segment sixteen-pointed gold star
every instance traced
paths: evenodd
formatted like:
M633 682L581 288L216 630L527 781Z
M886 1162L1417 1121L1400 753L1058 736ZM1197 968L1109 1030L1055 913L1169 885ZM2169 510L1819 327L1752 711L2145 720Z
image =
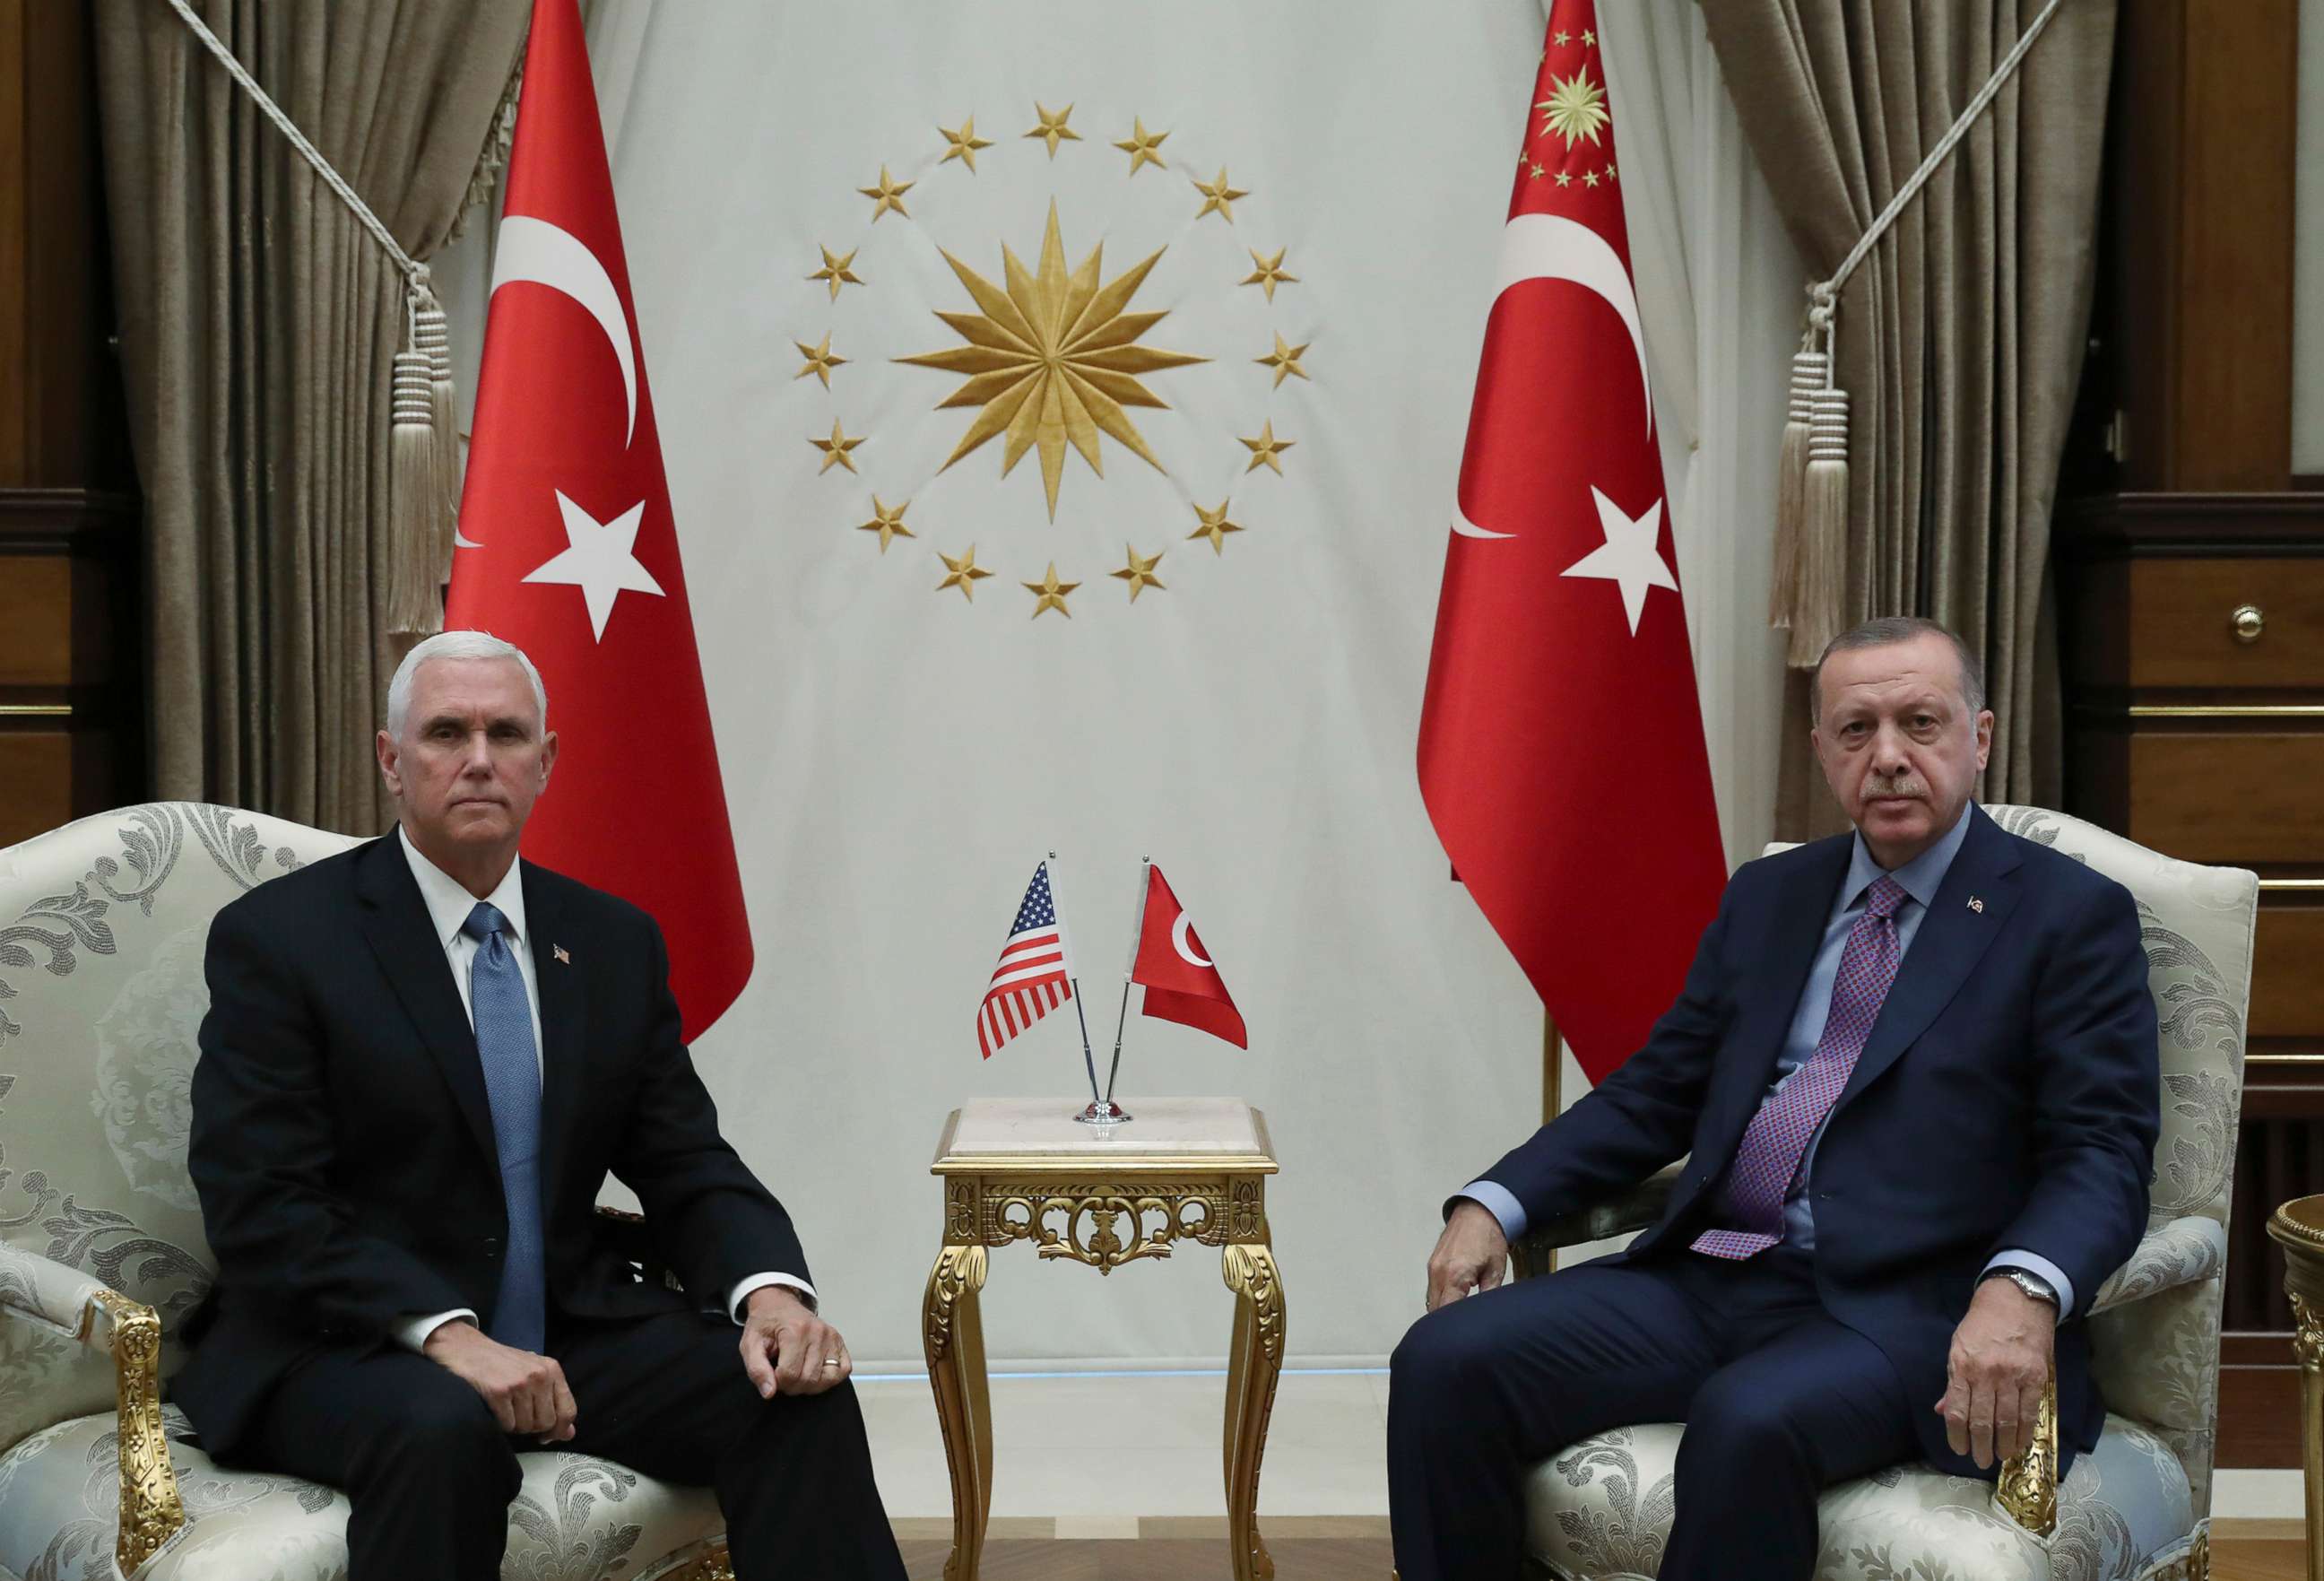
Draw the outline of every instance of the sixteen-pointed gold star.
M917 182L895 183L883 162L878 186L857 189L861 194L876 200L872 219L874 223L890 209L907 217L910 217L901 200L902 195L912 188Z
M957 158L963 161L972 174L975 171L975 153L992 145L990 141L978 138L974 135L973 118L972 115L964 120L963 127L957 130L937 128L949 144L946 152L939 160L939 165Z
M1052 522L1068 444L1102 477L1100 436L1111 437L1160 471L1164 469L1124 411L1129 405L1167 409L1137 376L1206 359L1134 344L1166 315L1123 310L1160 255L1160 250L1101 287L1102 243L1068 275L1056 206L1052 203L1037 272L1028 273L1012 251L1003 245L1004 291L946 252L945 258L981 312L938 314L968 345L898 360L968 375L959 389L938 406L982 409L945 464L946 468L997 435L1007 434L1001 474L1005 477L1028 448L1038 449Z
M1061 583L1053 560L1048 565L1044 581L1039 583L1028 582L1021 585L1038 596L1032 618L1038 619L1038 615L1052 607L1070 619L1070 611L1066 605L1066 597L1079 587L1079 583Z
M964 599L973 603L973 586L976 580L991 577L995 573L974 564L975 546L972 543L962 557L955 559L937 551L940 559L947 568L947 574L935 590L941 591L956 586L963 591Z
M1110 573L1112 578L1124 580L1129 584L1130 601L1134 604L1144 587L1150 586L1167 591L1166 586L1152 573L1165 551L1157 551L1153 557L1139 557L1132 545L1125 545L1128 563L1125 568Z
M843 283L865 283L852 273L850 266L856 252L852 251L844 256L835 256L828 247L819 247L824 262L824 267L807 277L811 280L825 280L828 281L831 299L836 301Z
M910 502L908 500L892 508L884 506L876 493L872 496L873 519L859 524L859 530L879 533L881 552L884 554L894 536L916 537L902 520Z
M1278 453L1294 446L1296 441L1277 439L1272 434L1271 418L1263 426L1261 434L1256 438L1247 438L1240 439L1253 454L1246 471L1251 471L1264 464L1281 476L1283 470L1277 458Z
M1268 300L1270 304L1277 284L1284 282L1298 282L1299 277L1289 274L1281 268L1287 248L1279 248L1272 257L1262 256L1256 249L1248 249L1256 266L1255 272L1240 282L1243 285L1259 284L1263 287Z
M807 343L795 341L795 346L807 361L795 375L795 380L813 374L818 376L825 387L829 389L831 370L851 360L833 355L830 350L830 336L827 332L819 345L810 347Z
M1220 212L1229 223L1232 223L1232 202L1249 195L1247 190L1231 189L1228 184L1226 169L1222 165L1214 182L1206 184L1195 180L1191 183L1204 195L1205 201L1196 216L1197 220L1214 211Z
M1194 508L1201 522L1197 530L1188 535L1188 540L1208 538L1216 554L1222 555L1222 542L1224 534L1243 532L1243 527L1228 520L1229 503L1223 500L1215 509L1205 509L1197 504Z
M1586 68L1565 79L1552 78L1553 94L1534 106L1545 116L1538 135L1562 134L1569 150L1585 135L1595 146L1600 143L1600 133L1609 120L1603 88L1589 79Z
M1167 169L1167 164L1157 152L1160 145L1171 134L1167 130L1149 135L1142 126L1142 118L1134 117L1134 129L1131 138L1115 143L1113 146L1131 155L1132 161L1129 174L1133 177L1146 164L1150 163L1158 168Z
M1070 103L1061 111L1053 113L1037 102L1037 111L1041 125L1023 134L1024 137L1043 139L1047 143L1049 156L1053 161L1059 141L1064 140L1080 141L1080 135L1069 128L1066 123L1074 106Z
M851 438L844 436L840 421L835 417L830 439L810 439L808 443L825 453L823 464L818 469L818 476L835 464L844 467L853 474L856 469L850 453L853 448L864 441L864 436Z
M1298 360L1312 343L1304 343L1296 347L1288 346L1279 332L1275 332L1275 351L1270 355L1253 359L1257 363L1275 368L1274 387L1279 388L1286 375L1296 375L1305 379L1310 379Z

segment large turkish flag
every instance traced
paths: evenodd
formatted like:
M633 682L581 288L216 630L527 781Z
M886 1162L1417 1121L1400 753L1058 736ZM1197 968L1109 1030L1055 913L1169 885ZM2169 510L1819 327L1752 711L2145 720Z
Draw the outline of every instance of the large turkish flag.
M672 982L688 1039L710 1025L738 996L752 968L752 949L588 60L576 0L536 0L502 219L446 625L485 630L523 647L542 672L560 745L553 778L523 835L526 857L632 901L658 919L669 946Z
M1600 1080L1638 1046L1679 989L1698 936L1714 912L1725 872L1653 419L1593 0L1557 0L1533 97L1480 365L1417 749L1423 799L1457 874L1526 972L1590 1078Z

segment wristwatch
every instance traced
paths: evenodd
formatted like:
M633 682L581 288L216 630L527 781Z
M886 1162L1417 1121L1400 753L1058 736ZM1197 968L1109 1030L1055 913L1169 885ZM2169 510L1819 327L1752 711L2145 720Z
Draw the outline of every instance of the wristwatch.
M2056 1309L2061 1304L2057 1292L2047 1280L2022 1268L2010 1266L1992 1270L1982 1278L2006 1278L2031 1299L2048 1304Z

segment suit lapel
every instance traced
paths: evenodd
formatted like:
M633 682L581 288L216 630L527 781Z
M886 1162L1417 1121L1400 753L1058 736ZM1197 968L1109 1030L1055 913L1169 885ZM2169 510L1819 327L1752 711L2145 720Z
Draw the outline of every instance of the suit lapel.
M365 909L363 922L365 937L389 983L444 1077L468 1126L497 1170L497 1152L475 1038L461 1001L441 939L436 937L428 910L394 835L372 843L360 859L356 888Z
M1955 996L2003 927L2018 900L2018 859L2014 839L1978 808L1971 809L1972 824L1909 948L1835 1110L1847 1105L1901 1056Z
M542 870L527 862L521 867L527 921L540 999L542 1039L542 1131L544 1200L553 1201L586 1083L587 1012L584 982L570 957L570 942L558 931L565 915L559 884L543 879ZM558 949L567 949L567 958L559 959Z

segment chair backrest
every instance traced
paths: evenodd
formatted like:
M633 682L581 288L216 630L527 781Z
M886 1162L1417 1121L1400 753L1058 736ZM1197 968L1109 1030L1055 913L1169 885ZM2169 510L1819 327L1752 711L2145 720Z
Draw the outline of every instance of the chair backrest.
M2125 885L2137 902L2161 1031L2162 1122L2150 1190L2149 1231L2188 1218L2218 1226L2218 1265L2222 1270L2240 1107L2246 1031L2258 890L2255 874L2172 860L2070 815L2036 808L2000 805L1985 809L2006 830L2059 851ZM2224 1274L2128 1302L2091 1318L2094 1368L2109 1409L2153 1428L2179 1456L2193 1483L2197 1516L2208 1513L2213 1462Z
M210 1284L215 1270L185 1162L198 1030L209 1003L203 974L206 934L216 911L258 883L355 844L355 839L230 808L184 802L144 804L88 818L0 851L0 1239L82 1270L160 1312L170 1336ZM0 1403L6 1395L5 1360L0 1357Z

